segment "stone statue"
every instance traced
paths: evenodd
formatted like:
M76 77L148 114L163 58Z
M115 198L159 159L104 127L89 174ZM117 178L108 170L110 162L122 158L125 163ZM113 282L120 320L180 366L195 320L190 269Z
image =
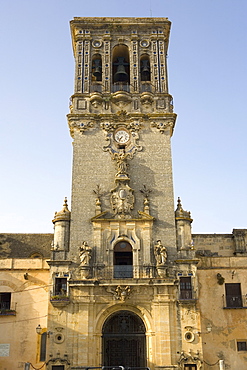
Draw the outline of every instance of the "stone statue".
M87 266L89 266L92 255L92 248L88 246L87 242L85 240L82 244L82 246L80 248L80 265Z
M167 257L167 252L166 247L162 245L161 240L157 240L157 241L154 247L154 253L156 260L157 265L164 265L166 263Z

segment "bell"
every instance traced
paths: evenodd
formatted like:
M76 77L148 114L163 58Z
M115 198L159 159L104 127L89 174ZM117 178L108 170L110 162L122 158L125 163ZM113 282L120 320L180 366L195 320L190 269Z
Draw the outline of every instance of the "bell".
M148 60L144 60L143 59L142 64L141 70L142 80L149 80L150 78L150 69L149 62Z
M95 59L94 62L93 70L94 68L93 76L95 76L97 81L100 81L102 77L102 70L101 63L101 59Z
M121 82L128 81L128 75L125 70L125 66L129 65L127 64L129 63L124 63L124 57L119 57L118 56L116 64L115 62L114 65L117 65L117 70L115 74L114 75L114 82Z

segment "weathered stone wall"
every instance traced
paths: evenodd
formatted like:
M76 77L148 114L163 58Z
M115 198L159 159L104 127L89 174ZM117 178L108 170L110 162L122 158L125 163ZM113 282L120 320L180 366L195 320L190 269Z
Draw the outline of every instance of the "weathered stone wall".
M204 256L204 255L209 257L213 255L217 256L233 256L234 250L235 252L235 247L233 238L233 234L193 234L192 236L194 248L195 248L197 252L197 256Z

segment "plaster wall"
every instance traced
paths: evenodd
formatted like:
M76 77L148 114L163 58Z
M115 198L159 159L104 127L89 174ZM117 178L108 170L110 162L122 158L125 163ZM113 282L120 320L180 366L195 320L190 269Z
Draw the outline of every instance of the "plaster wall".
M207 363L214 363L219 359L223 359L228 370L245 369L247 366L247 352L243 351L237 351L237 341L246 341L246 325L247 315L246 298L243 297L243 307L239 308L226 308L225 299L225 283L241 283L242 296L246 296L247 290L246 257L231 257L229 258L206 258L202 260L198 267L199 293L198 307L201 314L203 354L204 358ZM220 273L224 280L222 280L220 285L216 275ZM207 332L206 327L210 324L212 328L211 332Z
M48 283L49 275L48 266L45 260L39 259L4 259L0 261L0 292L11 292L11 304L10 308L15 311L15 315L1 312L0 317L0 331L1 329L0 342L1 345L6 344L9 346L9 350L4 357L0 350L0 369L4 370L23 369L25 362L31 362L34 366L43 364L39 362L39 343L40 339L36 332L36 327L40 324L43 329L47 328L48 296Z

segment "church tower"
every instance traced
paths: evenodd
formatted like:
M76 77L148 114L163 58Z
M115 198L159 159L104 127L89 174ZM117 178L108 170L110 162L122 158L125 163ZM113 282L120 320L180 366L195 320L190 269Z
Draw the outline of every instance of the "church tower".
M53 334L53 340L47 338L48 354L48 369L58 370L80 369L84 367L119 366L134 368L201 369L200 353L202 344L198 340L193 346L193 356L189 345L194 339L194 335L189 329L201 325L195 308L196 266L192 244L190 227L192 220L189 213L183 210L180 200L175 214L174 207L171 148L171 139L176 119L171 95L168 90L168 77L166 60L171 22L166 18L75 18L71 22L72 43L75 60L75 83L68 118L70 133L73 139L73 162L71 214L65 201L63 209L54 216L55 233L50 266L51 299L49 305L48 328ZM194 313L186 317L186 312Z

